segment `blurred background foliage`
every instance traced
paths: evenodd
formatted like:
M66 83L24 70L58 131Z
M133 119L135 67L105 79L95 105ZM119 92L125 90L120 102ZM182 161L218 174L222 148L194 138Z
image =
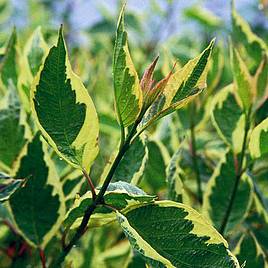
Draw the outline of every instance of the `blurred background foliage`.
M116 145L119 137L119 133L113 110L113 96L111 64L116 25L116 18L123 1L117 0L60 0L56 1L50 0L0 0L0 44L4 45L14 25L19 33L19 41L22 45L37 26L42 26L42 31L48 44L52 44L55 40L59 25L64 23L64 30L71 57L73 67L78 75L80 75L94 100L102 126L102 132L101 141L104 145L105 149L99 157L99 162L105 163L110 152ZM199 53L213 37L217 37L218 48L214 52L219 54L218 63L223 66L223 70L219 72L218 68L214 69L215 74L211 74L208 82L209 90L220 88L230 83L232 79L228 60L221 64L221 60L228 58L228 36L231 31L231 5L229 1L215 0L211 1L191 0L187 1L169 0L129 0L127 4L126 23L129 35L131 52L136 68L141 76L145 68L158 53L161 57L155 77L157 81L169 71L175 61L182 65ZM247 19L251 26L253 31L266 41L268 37L267 5L266 1L237 0L236 7L240 14ZM103 166L97 165L93 172L101 172ZM112 141L105 133L110 134L111 130L114 134ZM217 81L209 81L215 78L217 72Z

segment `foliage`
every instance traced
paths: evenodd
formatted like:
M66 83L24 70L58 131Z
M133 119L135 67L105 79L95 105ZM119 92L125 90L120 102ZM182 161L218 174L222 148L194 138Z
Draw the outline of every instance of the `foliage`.
M202 40L193 57L190 52L181 59L172 49L174 43L166 42L166 51L161 50L161 45L132 47L125 24L125 17L129 25L142 31L138 19L122 7L114 36L110 33L114 21L106 17L101 24L93 26L88 33L94 40L91 48L68 48L63 26L55 33L43 36L41 26L29 34L18 33L15 28L1 51L0 66L0 260L4 267L125 267L220 267L224 268L247 267L268 268L268 164L268 114L267 110L268 76L267 43L254 33L247 22L239 14L232 3L232 32L228 46L212 38ZM223 22L213 14L198 7L193 7L185 12L185 16L213 32L225 30ZM232 64L226 63L227 54ZM158 48L161 53L155 57Z

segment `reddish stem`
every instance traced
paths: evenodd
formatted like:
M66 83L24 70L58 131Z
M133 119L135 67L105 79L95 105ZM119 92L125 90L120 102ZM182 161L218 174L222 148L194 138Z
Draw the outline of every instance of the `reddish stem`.
M46 268L46 257L44 251L45 250L39 249L39 253L42 265L43 268Z
M94 185L89 175L86 171L86 170L83 169L82 171L87 180L91 190L93 200L97 199L96 198L95 186Z

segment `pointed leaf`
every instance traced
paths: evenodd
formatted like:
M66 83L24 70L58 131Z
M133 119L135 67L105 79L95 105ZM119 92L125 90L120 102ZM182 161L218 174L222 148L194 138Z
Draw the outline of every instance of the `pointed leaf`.
M242 149L242 145L243 141L240 137L244 135L245 127L245 116L241 108L237 102L235 96L233 92L233 85L230 85L220 91L214 98L212 104L211 114L212 118L212 122L218 133L225 143L233 149L235 153L239 153Z
M27 141L26 137L28 137L27 130L27 126L25 120L25 115L23 111L20 106L19 100L17 96L17 93L14 88L10 85L7 93L5 97L0 105L0 166L5 169L11 169L21 153Z
M239 53L236 49L232 48L231 54L232 66L232 67L234 78L235 83L238 94L242 102L244 108L247 110L249 109L253 100L253 90L254 92L253 85L253 80L248 71L246 64L242 59Z
M251 57L256 63L258 66L260 62L262 57L262 52L267 53L268 49L267 46L263 40L253 33L248 22L243 19L237 12L233 3L232 12L232 29L233 27L232 39L237 43L242 43L245 47L248 53Z
M267 254L268 250L268 214L263 205L260 201L256 194L253 200L254 200L251 211L246 220L246 223L249 228L254 234L258 242L265 251Z
M240 267L238 262L228 249L228 244L224 239L212 226L208 224L205 218L197 212L188 206L170 201L161 201L154 204L145 205L131 209L125 213L117 213L118 220L133 248L141 253L153 267L178 267L182 268L195 267L220 267L224 268L233 267Z
M211 59L211 66L210 66L207 79L208 83L208 90L210 91L216 88L216 87L219 83L224 69L224 46L223 48L222 42L219 46L214 48Z
M63 37L62 30L60 28L57 45L51 48L45 62L35 80L35 84L32 88L32 110L38 126L47 141L60 156L75 167L89 170L91 164L98 152L98 146L97 142L99 129L97 115L93 103L80 79L72 72Z
M143 174L143 178L142 182L144 182L153 190L151 191L155 193L162 189L166 186L166 171L165 173L166 166L164 154L163 150L161 150L161 143L158 142L153 140L150 140L147 145L148 151L148 160L145 167Z
M8 200L15 191L22 185L23 181L24 180L4 179L4 180L0 178L0 202L2 202Z
M44 248L45 246L55 234L61 225L65 211L65 207L64 203L63 194L59 184L59 179L54 168L52 163L49 162L44 145L40 139L40 135L37 134L34 138L28 145L27 154L22 158L19 170L17 171L16 178L28 178L24 186L16 191L11 197L9 201L14 220L18 229L26 240L29 243L34 246Z
M200 93L201 93L204 88L206 88L206 79L208 71L208 64L215 40L212 40L208 47L197 57L187 63L183 68L176 71L171 75L165 88L163 92L156 100L146 114L144 119L142 123L142 128L145 128L153 122L168 114L169 114L185 105Z
M238 260L241 264L245 263L246 267L263 268L267 268L268 266L268 265L265 259L265 255L257 241L255 237L252 233L248 233L250 234L244 234L240 240L235 250L235 253Z
M38 73L39 69L43 62L44 57L48 52L48 47L44 39L41 31L41 27L39 25L39 27L35 29L35 30L27 41L24 51L24 56L27 60L32 76L34 76Z
M146 203L154 201L155 197L147 194L139 188L126 182L120 181L119 182L111 183L110 184L104 196L105 204L109 205L118 210L124 210L132 206L135 206L139 204ZM74 205L68 213L64 222L65 226L74 228L79 224L75 224L75 221L80 221L84 214L87 208L92 202L92 196L90 191L75 201ZM108 223L116 219L115 213L109 209L104 207L100 207L94 211L94 213L90 220L89 224L95 226L100 226L104 224Z
M243 221L247 214L251 205L253 196L253 187L250 178L245 174L241 176L237 191L233 201L232 196L234 190L237 177L236 173L235 160L232 152L228 151L224 156L218 165L208 183L204 199L203 210L204 215L208 218L216 229L223 231L222 228L226 221L225 233L227 233L236 227L240 223ZM230 202L233 202L232 206L230 209ZM227 213L231 208L230 214Z
M43 63L45 58L48 53L49 49L43 38L41 31L41 27L38 27L32 34L27 41L25 46L23 50L23 54L20 60L20 65L21 67L18 78L18 86L21 99L25 110L29 113L31 112L30 97L30 91L33 80L35 76L38 72Z
M115 45L114 49L113 64L114 91L115 97L115 104L118 118L119 122L122 127L126 127L130 125L134 122L138 115L141 109L142 103L142 93L139 82L139 79L130 55L127 38L127 33L124 27L124 6L120 13L120 14L117 26L117 31Z
M118 166L113 176L113 181L125 181L137 185L140 181L145 169L148 158L147 139L142 136L135 140L123 157ZM113 154L105 168L102 174L100 184L103 182L106 176L109 171L115 157Z
M251 133L250 137L249 146L249 150L252 158L258 158L267 154L268 152L268 118L264 120L261 123L255 127Z
M254 76L254 96L257 101L258 102L254 105L257 105L257 107L261 104L259 103L263 103L267 97L268 93L268 56L266 55L264 55L263 59L258 68Z
M10 82L12 82L13 86L17 86L18 73L17 68L18 63L17 56L18 58L17 45L17 34L15 29L14 29L11 35L6 48L5 52L4 57L1 61L0 68L0 76L3 84L7 87L8 87Z
M180 159L181 149L179 149L172 157L168 167L167 169L167 173L168 193L168 199L174 201L178 202L182 202L183 201L184 191L183 183L180 176L180 169L179 165Z

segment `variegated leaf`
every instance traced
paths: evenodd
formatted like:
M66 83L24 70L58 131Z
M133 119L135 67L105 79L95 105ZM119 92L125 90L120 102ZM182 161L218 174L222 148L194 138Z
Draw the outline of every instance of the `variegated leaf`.
M124 232L134 249L140 252L153 267L178 267L182 268L195 267L216 267L221 268L236 267L240 267L238 262L229 250L227 243L221 235L207 222L205 218L193 209L183 204L177 203L170 201L161 201L154 203L132 208L124 213L117 212L117 218Z
M197 57L190 61L182 68L176 71L170 77L165 88L164 89L162 95L161 93L146 114L143 120L142 124L142 128L145 128L153 122L168 114L169 114L185 105L200 93L206 88L206 81L208 70L210 56L214 45L215 40L212 40L207 48Z
M15 87L17 86L18 76L18 51L17 36L16 29L14 28L7 45L4 53L4 57L1 61L0 66L0 73L1 81L6 88L8 87L11 82ZM0 86L1 88L1 83Z
M113 181L124 181L135 185L139 184L144 172L148 158L147 137L141 136L134 141L123 157L118 166L113 176ZM100 184L104 181L110 169L116 154L113 154L105 167L101 177Z
M124 11L125 7L123 7L120 14L117 26L117 31L115 45L114 49L113 64L114 91L115 99L115 103L117 114L118 119L121 127L126 127L132 124L136 119L141 109L142 105L142 93L139 82L139 79L130 55L127 38L127 33L124 27Z
M16 191L10 198L9 203L16 226L27 242L33 246L44 248L49 241L58 231L62 223L65 212L65 207L63 195L60 183L55 169L47 154L45 145L40 138L38 133L28 145L27 154L21 159L20 166L16 174L16 178L26 178L25 185Z
M267 154L268 152L268 118L264 120L258 125L254 128L250 135L249 148L250 153L252 158L258 158Z
M241 17L236 10L233 2L232 11L232 27L233 31L232 34L232 38L234 42L240 44L242 43L245 47L252 60L254 61L256 66L260 64L262 56L262 52L267 54L268 50L268 48L266 44L262 39L252 32L252 31L248 22Z
M21 68L18 77L18 83L19 93L22 100L22 104L23 104L26 111L30 113L31 109L30 100L30 92L34 77L38 74L39 69L42 65L46 56L47 56L49 49L44 39L41 31L41 27L37 27L31 35L27 41L23 51L22 57L20 59L20 64Z
M127 209L132 206L141 205L139 204L151 202L157 197L147 194L139 188L126 182L122 181L118 181L110 184L104 196L105 205L106 204L112 208L120 211ZM87 193L80 197L76 199L74 205L68 213L64 222L65 226L68 227L76 228L84 215L85 211L92 202L92 197L91 192L87 192ZM90 220L89 225L92 226L100 226L108 223L115 220L116 216L114 211L106 207L103 206L96 209Z
M238 174L236 174L236 161L232 151L227 151L218 165L208 183L204 198L203 213L211 222L217 230L221 231L221 233L227 233L234 229L237 225L243 221L249 210L252 202L253 194L253 186L250 178L245 174L241 175L236 193L233 192L236 190L236 183Z
M8 200L13 193L23 184L23 180L19 179L14 179L8 176L1 176L1 171L0 174L0 203Z
M25 147L27 140L30 136L29 130L26 121L26 116L24 112L21 108L19 100L17 94L16 89L10 84L6 93L5 97L1 100L0 105L0 168L4 170L9 171L12 173L12 169L14 169L15 164Z
M233 48L231 44L231 53L232 67L236 89L240 98L244 108L247 110L251 107L253 99L254 93L254 89L253 80L246 65L246 64L241 57L238 51L234 48Z
M179 163L180 159L181 149L179 149L172 157L168 167L167 170L167 174L168 194L168 199L171 200L182 203L185 196L185 194L182 180L181 180Z
M252 233L247 233L249 234L244 234L241 238L237 246L236 247L234 252L238 260L241 264L245 264L245 267L260 268L267 268L268 264L266 260L265 254L258 243L258 242L255 237Z
M241 152L243 140L239 138L244 135L245 129L245 116L239 104L237 103L235 95L233 91L233 85L231 84L217 93L213 99L211 112L212 122L216 129L219 135L228 146L233 149L234 152L237 153Z
M41 69L36 77L31 93L32 110L38 126L44 137L57 153L70 164L77 168L89 170L91 164L98 152L98 138L99 126L97 116L94 105L86 89L80 79L72 72L65 45L61 27L59 34L57 45L52 47L49 52Z

